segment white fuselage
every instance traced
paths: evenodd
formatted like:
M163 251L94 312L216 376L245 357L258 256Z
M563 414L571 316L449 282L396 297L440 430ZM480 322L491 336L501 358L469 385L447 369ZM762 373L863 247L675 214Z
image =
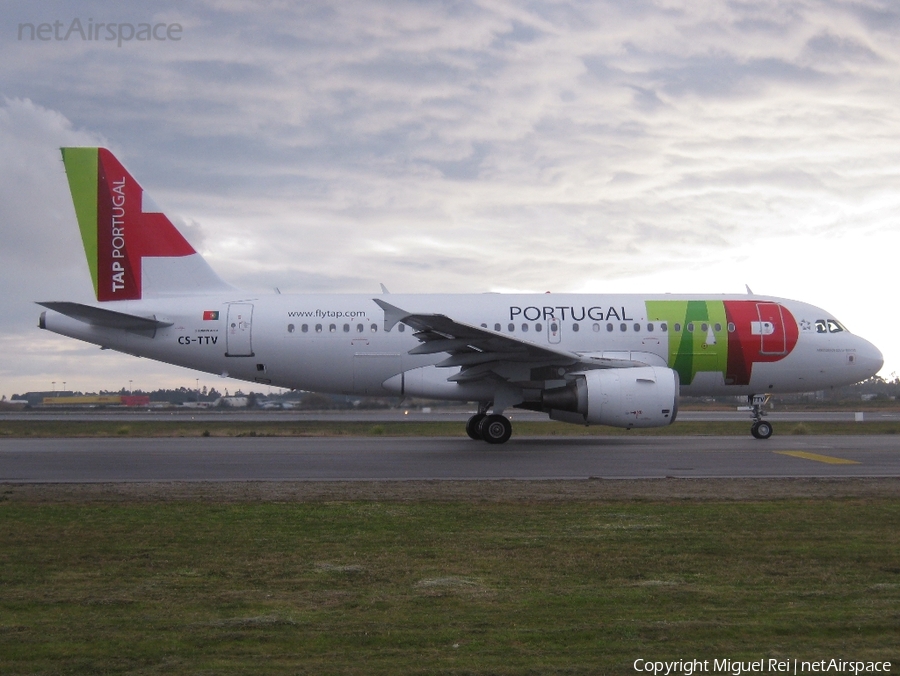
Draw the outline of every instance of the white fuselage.
M857 382L876 373L883 363L880 352L870 343L844 329L825 311L801 302L756 296L608 295L568 294L519 295L495 294L469 295L309 295L255 296L176 296L102 304L105 308L173 323L156 331L133 332L96 326L49 310L44 314L43 328L115 350L215 374L292 389L360 395L420 394L437 398L471 400L474 393L444 381L460 367L431 369L443 386L414 392L398 390L396 375L439 363L447 353L409 355L419 343L411 328L400 323L386 332L384 311L373 301L377 297L412 313L447 315L456 321L540 345L576 353L631 360L674 369L680 373L682 395L718 395L813 391ZM777 309L777 320L769 322L763 314ZM732 319L737 310L744 319Z

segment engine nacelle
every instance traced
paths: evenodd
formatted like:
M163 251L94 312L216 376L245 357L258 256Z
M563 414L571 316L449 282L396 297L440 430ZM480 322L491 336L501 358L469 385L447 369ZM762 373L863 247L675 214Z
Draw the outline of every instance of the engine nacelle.
M568 387L543 392L542 402L545 408L550 410L550 418L570 422L577 422L627 428L642 427L658 427L671 424L677 416L677 404L680 384L678 374L670 368L657 366L599 369L584 372Z

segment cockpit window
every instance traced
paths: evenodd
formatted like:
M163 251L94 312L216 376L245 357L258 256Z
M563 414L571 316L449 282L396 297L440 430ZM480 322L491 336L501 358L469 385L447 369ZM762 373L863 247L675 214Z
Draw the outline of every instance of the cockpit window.
M845 331L844 327L840 323L833 319L818 319L815 323L817 333L837 333Z

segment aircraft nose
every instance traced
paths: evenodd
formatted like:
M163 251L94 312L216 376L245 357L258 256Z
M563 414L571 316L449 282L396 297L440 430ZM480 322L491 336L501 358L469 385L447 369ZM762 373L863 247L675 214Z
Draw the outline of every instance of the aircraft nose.
M884 362L883 356L880 350L873 344L863 339L860 339L860 345L857 349L858 363L859 368L866 373L867 377L873 376L879 372L883 366Z

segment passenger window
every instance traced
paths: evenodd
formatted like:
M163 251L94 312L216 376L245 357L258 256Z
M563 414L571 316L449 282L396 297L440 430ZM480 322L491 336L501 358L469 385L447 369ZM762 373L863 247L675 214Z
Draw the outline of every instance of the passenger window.
M336 332L336 325L334 324L330 324L329 327L329 332L333 333Z
M577 332L581 329L580 328L579 324L575 323L572 326L572 330L573 332Z
M689 322L686 327L687 331L691 333L694 331L694 324L693 322Z
M514 323L509 323L508 326L508 331L511 333L515 331L515 327Z
M521 326L522 332L528 332L528 324L524 323Z
M716 333L721 332L722 328L722 326L719 322L714 325L714 329Z
M535 330L540 333L543 329L543 327L541 323L537 323L535 326Z
M709 327L710 326L706 323L702 323L701 326L701 331L705 333L708 331Z
M825 320L819 318L816 322L816 333L827 333L827 326Z
M828 329L830 333L836 333L844 331L844 328L836 321L832 319L827 320L828 324Z
M495 323L494 327L494 331L498 331L497 332L501 331L501 324L497 323Z
M372 323L370 329L371 327L371 332L375 333L378 329L377 324Z
M733 322L729 322L727 326L727 329L729 333L734 333L736 329L735 325Z
M675 323L673 327L673 329L675 332L679 332L681 331L681 327L680 323Z
M295 328L294 324L289 324L288 323L287 328L288 333L293 333L295 329Z
M357 332L359 333L363 333L364 329L364 328L363 324L358 324L357 327Z
M343 327L343 331L346 333L350 331L350 325L348 324L344 324Z
M400 323L398 327L398 331L401 332L405 332L405 325L402 323Z
M607 330L608 332L612 332L614 329L614 325L611 323L607 323Z
M599 332L600 330L600 326L598 323L594 323L592 328L594 332Z
M664 322L660 324L660 328L662 332L667 332L668 328L668 327L667 323Z
M317 333L321 333L323 329L323 328L322 324L317 324L315 328L315 329Z
M624 332L627 331L627 326L625 323L621 323L620 326L620 331Z
M635 332L639 332L640 330L640 325L639 323L635 323L634 326L634 330Z
M487 328L487 324L485 323L481 323L481 327L486 329Z
M654 324L652 323L648 323L647 328L648 332L653 332L654 330Z

